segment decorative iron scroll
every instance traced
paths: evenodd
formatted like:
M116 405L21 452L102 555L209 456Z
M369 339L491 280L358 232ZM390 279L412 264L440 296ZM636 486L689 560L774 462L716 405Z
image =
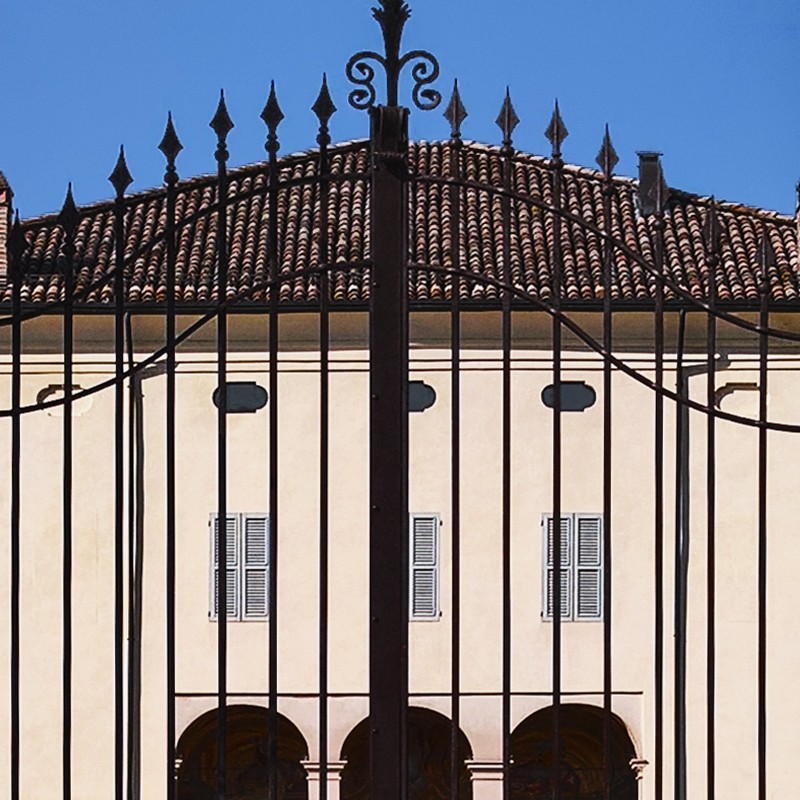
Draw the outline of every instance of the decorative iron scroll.
M373 62L382 66L386 74L387 84L387 105L398 106L399 76L408 64L412 64L411 73L413 80L412 101L421 110L432 110L438 107L441 101L441 93L431 86L439 77L440 69L438 61L429 51L414 50L400 56L403 31L411 13L408 4L399 0L380 0L381 8L373 7L373 15L382 29L385 47L385 55L366 50L356 53L349 61L346 67L346 76L357 87L350 92L349 101L354 108L365 111L375 104L377 94L374 83L376 72Z

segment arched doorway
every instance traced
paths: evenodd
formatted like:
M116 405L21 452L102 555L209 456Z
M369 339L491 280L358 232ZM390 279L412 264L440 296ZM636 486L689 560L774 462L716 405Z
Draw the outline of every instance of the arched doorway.
M228 800L262 800L268 796L269 779L268 712L265 708L243 705L228 707ZM212 800L216 799L217 763L217 709L204 714L192 723L180 738L176 752L180 765L177 776L177 800ZM291 721L279 714L278 721L277 766L278 800L308 800L306 772L301 763L308 755L307 745L301 733Z
M450 800L450 738L451 724L448 718L432 710L412 706L408 713L409 800ZM364 719L350 733L342 746L341 757L346 761L341 780L341 800L371 800L369 792L369 719ZM460 731L459 744L459 777L460 799L472 800L472 788L465 762L472 758L472 751L466 736Z
M603 760L603 708L580 704L561 705L560 724L562 737L561 778L562 797L566 800L603 800L605 784ZM553 707L548 707L529 716L513 731L511 739L511 800L536 800L553 797ZM637 800L637 783L629 762L635 757L635 749L623 723L615 714L611 717L612 797L616 800Z

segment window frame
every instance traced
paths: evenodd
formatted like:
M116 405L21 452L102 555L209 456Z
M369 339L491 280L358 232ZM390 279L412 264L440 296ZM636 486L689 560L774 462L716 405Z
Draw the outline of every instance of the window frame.
M234 534L236 557L235 565L227 567L227 572L236 572L237 579L236 613L227 615L227 622L265 622L269 620L269 608L270 568L269 558L271 531L270 514L266 512L228 512L226 517L235 519ZM264 520L266 526L265 537L266 559L264 567L254 567L245 563L245 541L246 521L253 518ZM209 516L209 567L208 576L209 582L208 621L219 622L219 616L215 610L216 573L219 568L215 556L215 531L218 513L212 511ZM246 610L247 573L263 569L265 574L264 591L264 614L248 614Z
M586 512L562 512L560 516L562 520L568 519L570 523L568 531L568 562L565 566L562 552L562 566L560 572L568 575L569 613L561 613L560 618L561 622L577 622L581 623L602 622L605 616L604 597L604 558L604 517L602 513ZM554 570L555 565L550 565L548 555L548 527L554 516L551 512L542 514L541 523L541 576L542 582L540 619L544 622L553 623L554 615L548 612L548 597L549 573ZM596 565L589 566L580 564L579 554L578 525L580 519L588 519L598 522L598 561ZM597 602L598 614L592 615L579 613L579 572L593 572L597 574Z
M441 532L442 522L440 513L430 512L409 512L408 557L408 622L437 622L442 618L440 585L441 583ZM416 519L433 519L435 526L435 558L432 567L434 574L434 603L435 609L433 614L414 614L414 571L425 567L414 567L414 541L415 523Z

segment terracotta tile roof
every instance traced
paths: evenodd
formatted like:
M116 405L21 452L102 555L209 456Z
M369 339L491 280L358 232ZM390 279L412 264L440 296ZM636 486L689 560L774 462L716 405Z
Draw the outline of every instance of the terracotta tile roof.
M775 264L768 275L773 300L796 300L800 293L797 228L792 217L721 202L722 253L718 274L718 297L725 302L758 300L758 243L762 229L767 232L775 253ZM328 227L332 262L331 297L336 304L364 303L368 298L367 263L370 258L368 152L365 142L333 147ZM312 153L283 157L279 173L285 185L279 197L279 261L282 274L290 277L280 285L280 301L289 304L315 303L320 298L318 277L292 274L322 262L319 246L320 218L316 155ZM230 257L228 298L263 303L267 298L267 167L263 163L231 171L229 198ZM216 299L215 260L216 239L215 178L203 177L182 182L176 206L179 221L176 298L181 304L202 305ZM450 269L450 192L435 180L449 175L450 144L421 142L411 146L411 170L429 181L415 183L410 193L411 263ZM126 266L127 299L132 305L165 300L165 194L161 188L130 197L127 217ZM702 234L710 199L671 190L665 237L670 279L695 299L707 297L708 274ZM541 300L549 298L554 234L553 215L515 198L512 204L511 268L514 285ZM109 277L114 255L113 204L106 203L84 208L76 238L75 275L76 300L89 306L113 303L113 289ZM503 230L502 200L496 193L470 187L464 194L460 256L463 268L477 276L496 278L502 276ZM23 302L57 302L61 295L62 234L54 216L26 221ZM563 296L570 301L595 301L603 297L602 254L599 234L572 221L562 224ZM634 252L651 262L654 249L654 218L637 214L636 180L614 178L612 208L614 233ZM599 228L603 218L602 176L592 169L564 167L564 208ZM613 298L622 301L653 299L654 281L642 265L617 248L614 257ZM514 162L514 186L519 195L550 203L552 166L548 159L518 153ZM468 143L463 148L465 177L470 181L502 187L501 157L497 148ZM417 301L444 301L451 297L451 278L413 268L410 278L410 299ZM459 293L466 300L496 303L498 287L463 279ZM9 303L12 291L6 285L0 298Z

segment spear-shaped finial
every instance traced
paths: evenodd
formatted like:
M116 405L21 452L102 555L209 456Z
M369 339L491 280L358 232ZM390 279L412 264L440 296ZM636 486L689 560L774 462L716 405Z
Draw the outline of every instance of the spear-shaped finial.
M20 220L18 210L16 210L13 224L8 238L7 245L8 251L11 258L11 267L15 267L18 261L25 251L27 244Z
M507 87L506 95L498 117L496 123L500 128L503 134L503 146L509 148L512 146L512 136L515 129L520 122L513 105L510 94L510 89Z
M565 139L568 137L569 133L562 119L559 108L558 100L556 100L552 117L549 125L545 132L546 138L550 141L552 148L552 156L554 160L560 159L561 155L561 147Z
M118 158L114 169L108 178L115 190L117 197L122 197L127 189L134 180L130 173L125 159L124 146L121 145Z
M80 220L80 215L74 200L71 181L68 185L66 197L58 218L59 223L68 237L74 234Z
M164 134L158 147L167 159L168 163L173 166L176 158L183 148L175 130L171 114L171 112L168 112L168 119Z
M612 177L614 169L619 162L619 157L613 145L610 135L609 127L606 123L605 132L602 145L597 157L596 161L604 175L608 180Z
M220 143L224 143L229 133L235 126L229 115L225 101L224 90L220 90L220 98L216 112L209 125L217 136Z
M268 128L268 136L266 148L269 153L277 153L279 147L277 135L277 130L279 125L284 118L284 116L277 99L274 82L272 80L269 97L261 114L261 118Z
M443 115L451 125L451 139L456 140L461 140L461 127L468 114L463 104L461 97L457 80L455 80L453 93L448 106Z
M331 97L327 81L327 74L323 73L321 89L315 102L311 109L318 119L320 126L320 132L324 131L327 135L329 121L337 109Z

